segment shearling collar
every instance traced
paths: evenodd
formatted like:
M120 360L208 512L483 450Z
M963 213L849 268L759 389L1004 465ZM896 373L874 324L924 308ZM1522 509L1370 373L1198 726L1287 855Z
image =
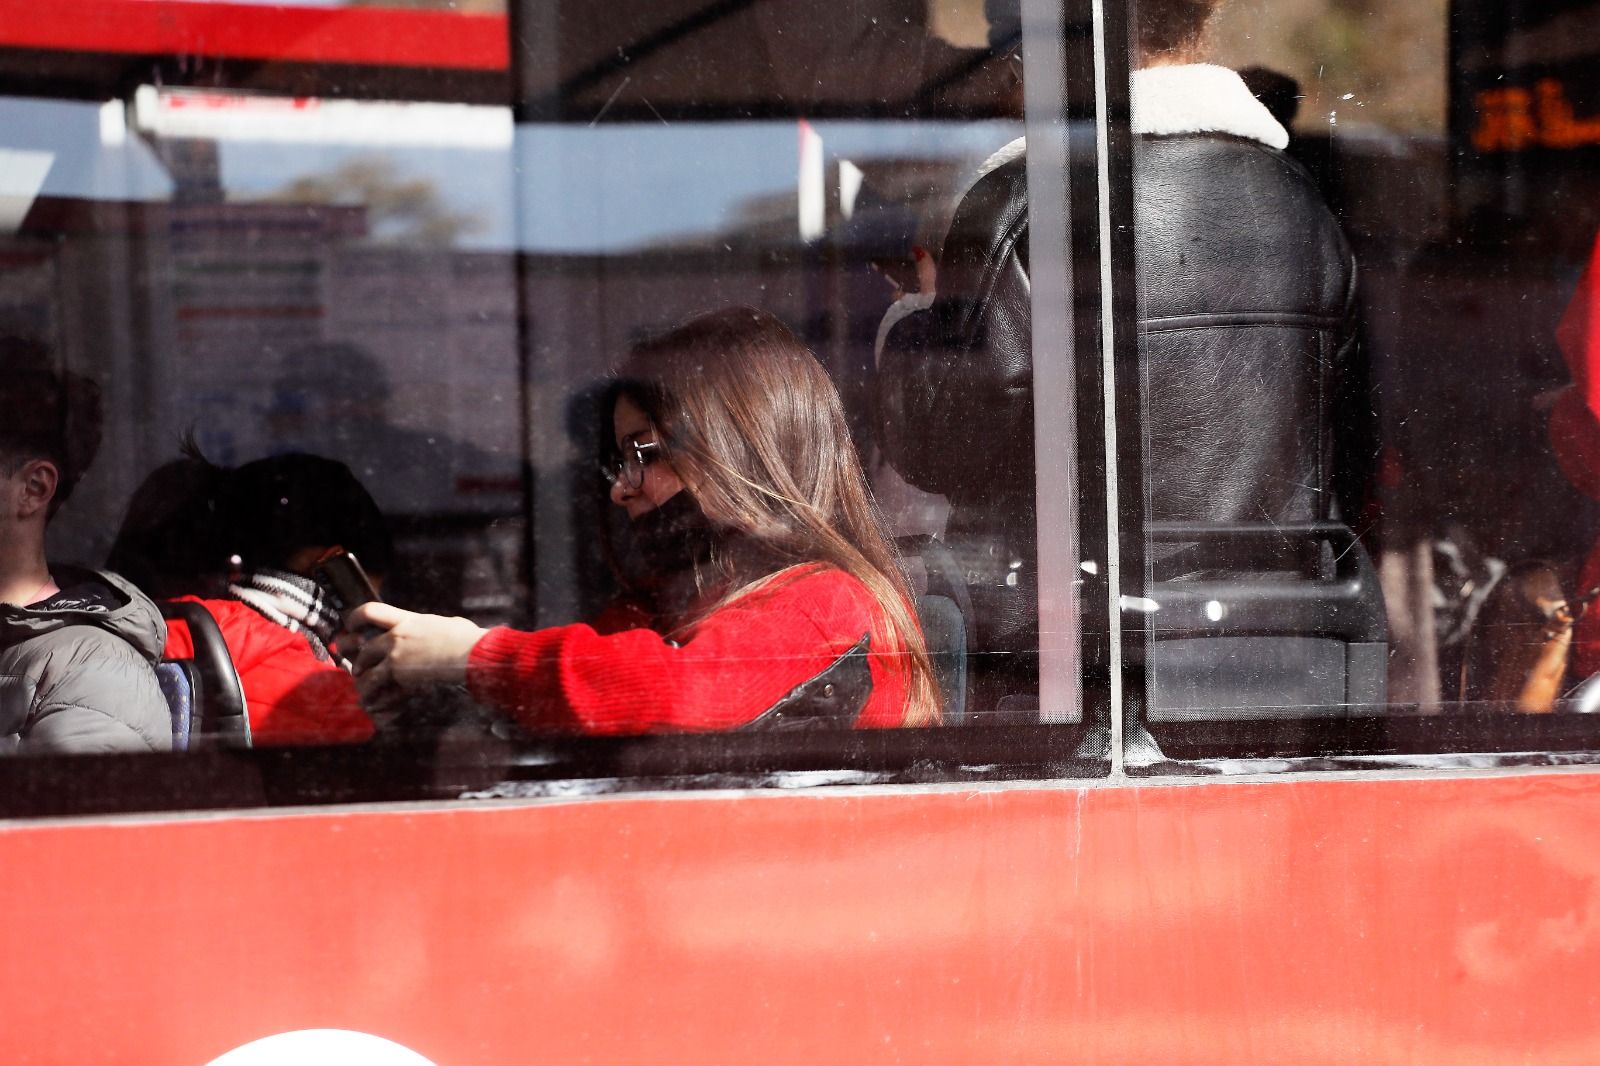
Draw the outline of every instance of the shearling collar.
M1250 92L1236 72L1210 63L1145 68L1132 73L1132 127L1134 134L1154 136L1211 133L1227 134L1255 141L1280 150L1288 147L1288 132ZM1021 156L1025 150L1025 138L1017 138L992 155L979 170L980 177Z
M1132 123L1134 133L1145 135L1175 135L1197 133L1222 133L1253 140L1283 151L1290 141L1287 131L1250 92L1236 72L1211 63L1143 68L1132 75Z

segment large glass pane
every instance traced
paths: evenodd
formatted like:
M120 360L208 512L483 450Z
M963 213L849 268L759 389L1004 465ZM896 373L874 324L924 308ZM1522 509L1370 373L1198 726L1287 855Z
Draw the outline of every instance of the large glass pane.
M1143 447L1125 444L1142 469L1143 647L1146 723L1169 755L1507 749L1589 746L1585 612L1595 511L1581 445L1588 431L1585 269L1597 226L1591 183L1596 56L1577 27L1596 14L1591 3L1547 5L1536 12L1490 4L1186 4L1142 0L1133 15L1134 211L1138 245L1137 374L1142 387Z
M878 505L910 566L925 633L938 644L946 724L1081 720L1078 697L1042 712L1039 691L1039 603L1026 157L1023 147L1023 51L1020 12L979 5L851 3L820 10L803 5L631 5L598 26L587 11L546 3L519 8L534 46L523 58L518 150L532 374L535 539L540 548L534 611L542 624L591 615L615 594L589 532L609 521L571 487L595 445L594 428L561 416L572 397L603 386L605 374L637 339L714 308L741 304L771 311L796 331L830 373ZM1061 80L1037 122L1061 138ZM626 559L631 528L612 515L609 533ZM1086 49L1075 52L1078 98L1088 100ZM1069 417L1054 426L1071 463L1073 428ZM1071 337L1056 336L1054 356L1071 367ZM1093 159L1091 130L1073 148ZM1054 535L1075 546L1069 522Z
M463 749L491 784L510 742L526 777L592 770L549 737L806 728L849 748L852 726L986 726L1046 732L1045 740L950 730L875 749L878 770L1082 757L1103 769L1109 696L1103 623L1105 537L1079 528L1080 500L1102 513L1093 57L1088 9L889 0L830 5L624 3L606 11L549 3L236 5L113 2L0 37L4 170L0 313L7 368L50 390L38 437L64 441L90 417L85 381L101 390L101 448L65 508L49 517L47 582L6 592L24 614L81 584L121 611L141 593L89 571L109 566L157 601L174 634L137 654L172 660L166 695L178 748L373 743L419 751L407 772L453 782ZM723 736L660 756L677 773L743 751L741 767L842 765L843 756ZM355 552L388 605L348 620L361 577L318 567L336 546ZM8 438L8 470L38 460L73 481L82 453ZM207 615L221 626L221 657L209 657ZM21 751L37 724L32 710L15 724ZM399 648L431 648L425 667Z

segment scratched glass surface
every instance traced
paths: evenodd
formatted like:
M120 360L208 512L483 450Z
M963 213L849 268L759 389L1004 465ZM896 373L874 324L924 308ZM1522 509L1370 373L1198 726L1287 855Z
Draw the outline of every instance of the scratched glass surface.
M774 312L813 350L841 394L852 439L920 601L939 597L947 721L1038 722L1036 621L1012 625L1002 646L987 642L995 613L1033 598L1030 546L952 523L952 502L892 463L882 442L877 341L896 298L924 286L917 262L937 263L956 207L996 154L1023 134L1019 16L981 4L859 0L822 13L816 5L627 3L598 20L577 5L468 3L234 5L228 35L210 33L205 3L107 6L107 25L65 30L36 56L0 50L14 91L0 98L0 155L6 163L0 329L40 340L62 366L102 383L106 447L50 532L53 557L103 564L141 485L186 446L225 468L300 451L344 462L381 508L396 546L383 597L407 608L529 628L595 617L626 587L630 535L593 471L605 426L590 408L618 360L638 339L717 307L746 304ZM969 450L996 431L956 414L951 428ZM1013 473L1012 497L1032 494L1032 463ZM122 33L115 49L92 35Z
M1599 579L1590 369L1600 350L1585 329L1597 228L1593 154L1600 145L1600 57L1573 32L1595 5L1561 2L1534 13L1428 0L1361 10L1317 0L1284 5L1241 0L1225 7L1203 38L1160 57L1138 42L1139 14L1156 34L1163 5L1146 0L1135 13L1132 96L1149 138L1200 143L1196 124L1234 140L1208 166L1229 181L1207 190L1204 176L1174 180L1173 152L1147 140L1135 152L1135 222L1142 235L1140 271L1144 537L1135 625L1145 640L1146 727L1166 755L1281 754L1586 743L1573 716L1599 709L1600 618L1589 614ZM1212 227L1183 206L1204 196L1224 216L1227 186L1253 189L1254 204ZM1247 92L1172 70L1183 62L1210 62L1240 73ZM1208 113L1160 111L1182 84ZM1195 242L1181 265L1157 250L1158 236ZM1265 278L1298 271L1298 291L1279 291Z

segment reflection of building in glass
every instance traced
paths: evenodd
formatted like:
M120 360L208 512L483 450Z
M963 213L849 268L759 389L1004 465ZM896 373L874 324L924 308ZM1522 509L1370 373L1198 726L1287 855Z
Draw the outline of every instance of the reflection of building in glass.
M514 511L520 492L515 453L502 447L498 455L453 435L455 420L428 417L429 407L395 405L390 368L371 352L347 341L305 346L282 356L263 418L268 449L275 452L306 451L344 461L371 490L387 512L399 514L445 513L481 510L488 502L507 512ZM506 407L516 404L510 382L490 382L502 389ZM450 381L436 379L426 383L447 397ZM400 372L416 369L401 365Z

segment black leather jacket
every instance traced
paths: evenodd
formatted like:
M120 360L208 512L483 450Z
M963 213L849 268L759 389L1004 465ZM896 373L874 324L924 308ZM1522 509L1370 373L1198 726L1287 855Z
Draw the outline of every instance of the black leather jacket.
M1356 265L1344 237L1307 173L1283 153L1251 140L1219 133L1138 137L1134 176L1140 348L1145 403L1147 518L1211 522L1317 521L1336 516L1333 425L1355 336ZM941 259L936 302L896 324L888 335L878 370L883 449L892 464L915 486L950 497L954 528L1007 527L1013 550L1033 543L1034 436L1025 159L1017 158L981 178L959 205Z

